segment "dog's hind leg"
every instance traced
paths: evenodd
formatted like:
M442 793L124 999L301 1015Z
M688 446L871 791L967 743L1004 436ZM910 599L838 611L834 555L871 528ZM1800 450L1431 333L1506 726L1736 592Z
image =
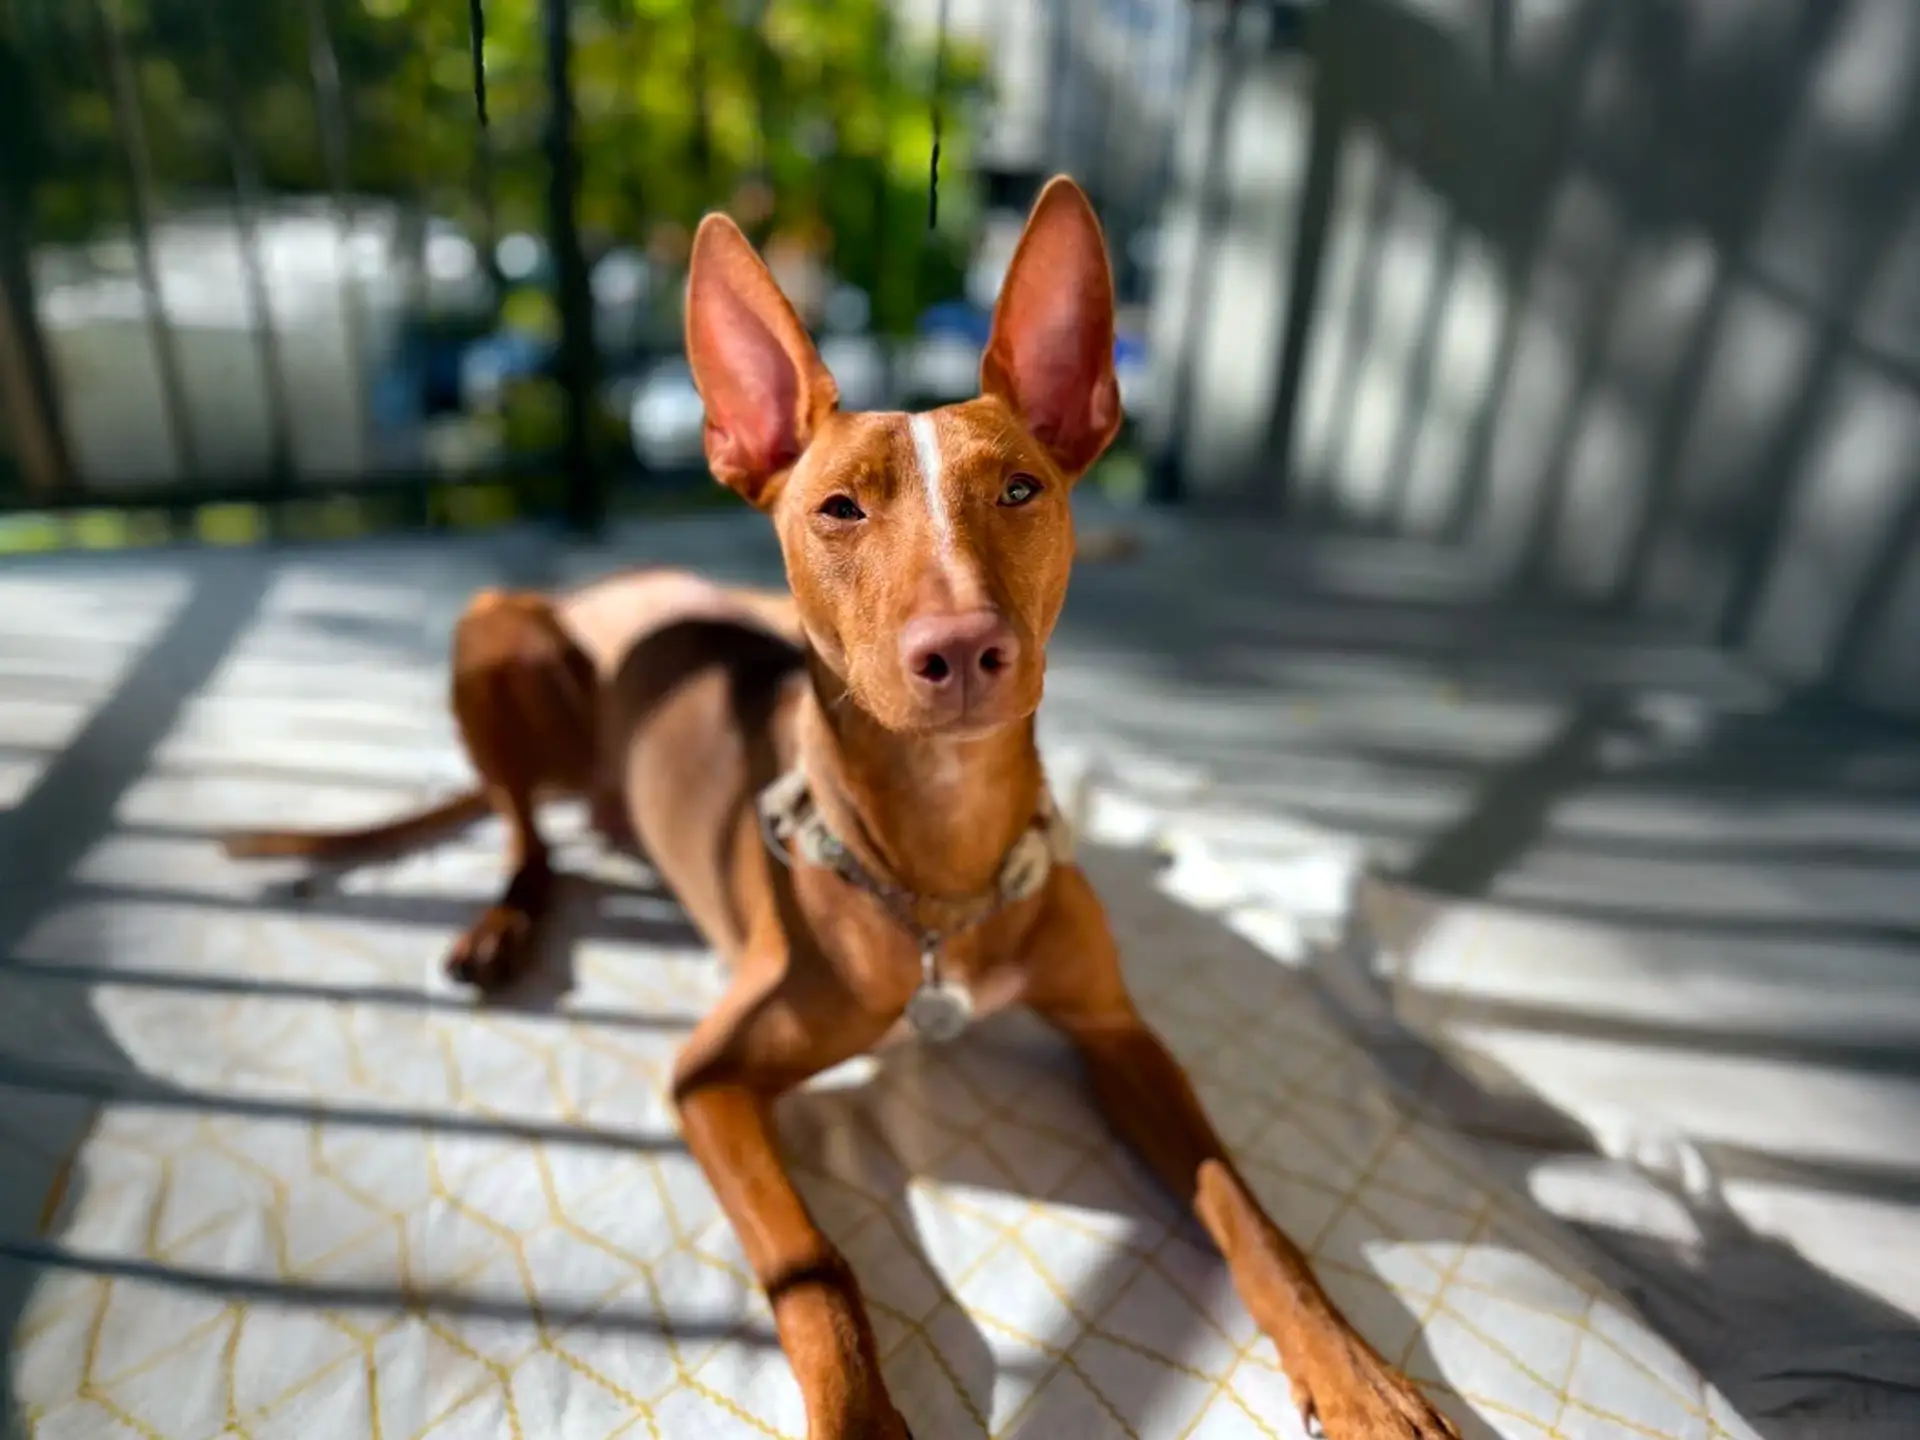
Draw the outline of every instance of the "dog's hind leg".
M526 969L536 955L543 924L551 907L555 878L548 847L538 825L537 805L546 796L584 794L592 781L596 735L596 676L590 660L569 636L544 595L485 591L474 599L456 627L453 648L452 709L463 743L491 804L509 828L508 880L501 895L454 945L447 960L450 976L486 991L507 984Z

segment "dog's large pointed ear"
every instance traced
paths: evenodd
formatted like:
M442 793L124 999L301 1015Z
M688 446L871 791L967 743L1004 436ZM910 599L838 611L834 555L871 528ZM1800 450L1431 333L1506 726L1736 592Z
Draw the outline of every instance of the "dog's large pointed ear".
M685 325L686 356L705 409L704 449L714 477L762 508L773 499L773 482L801 456L823 420L838 404L838 390L790 303L738 227L725 215L709 214L697 229L690 262Z
M1068 476L1078 477L1104 453L1121 425L1122 412L1114 361L1115 301L1108 255L1100 224L1084 192L1067 176L1049 180L1033 207L1003 283L981 369L981 392L1005 400Z

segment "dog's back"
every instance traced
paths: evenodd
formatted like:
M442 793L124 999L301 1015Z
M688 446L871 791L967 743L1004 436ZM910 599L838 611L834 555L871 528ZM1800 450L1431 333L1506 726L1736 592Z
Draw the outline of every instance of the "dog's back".
M606 804L621 811L637 842L708 942L730 958L739 946L741 924L725 855L735 840L751 838L753 796L787 764L791 747L789 721L805 683L799 620L787 593L726 588L684 572L648 571L610 577L562 600L559 615L600 672L598 792Z
M798 646L802 640L799 621L791 596L785 591L727 587L687 571L653 568L622 571L592 581L555 599L556 614L573 639L592 660L603 681L621 670L631 649L652 631L687 620L727 621L768 632Z

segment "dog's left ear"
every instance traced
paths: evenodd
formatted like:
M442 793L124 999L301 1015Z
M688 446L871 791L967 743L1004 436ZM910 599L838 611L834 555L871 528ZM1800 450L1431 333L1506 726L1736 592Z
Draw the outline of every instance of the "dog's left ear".
M1114 362L1115 326L1113 281L1101 226L1085 194L1071 179L1059 175L1046 184L1033 207L1003 283L981 369L981 393L998 397L1010 406L1068 476L1079 477L1101 456L1121 426L1122 411Z
M838 403L838 389L790 303L745 236L727 216L708 214L696 232L690 264L685 323L686 356L705 409L704 447L714 477L763 509L773 500L778 480L804 452L821 423Z

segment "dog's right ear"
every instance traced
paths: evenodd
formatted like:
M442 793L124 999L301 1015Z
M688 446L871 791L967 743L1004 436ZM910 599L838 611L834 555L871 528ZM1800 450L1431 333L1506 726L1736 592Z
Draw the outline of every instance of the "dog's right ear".
M1101 226L1085 193L1069 178L1059 175L1046 184L1034 204L1003 281L981 367L981 393L1001 397L1070 478L1078 478L1100 458L1122 426L1122 411L1115 367L1115 297L1110 265Z
M838 400L837 388L793 309L761 259L731 218L712 213L699 224L691 253L684 336L688 362L705 409L704 448L714 477L760 508L769 505L777 488L773 482L796 462Z

